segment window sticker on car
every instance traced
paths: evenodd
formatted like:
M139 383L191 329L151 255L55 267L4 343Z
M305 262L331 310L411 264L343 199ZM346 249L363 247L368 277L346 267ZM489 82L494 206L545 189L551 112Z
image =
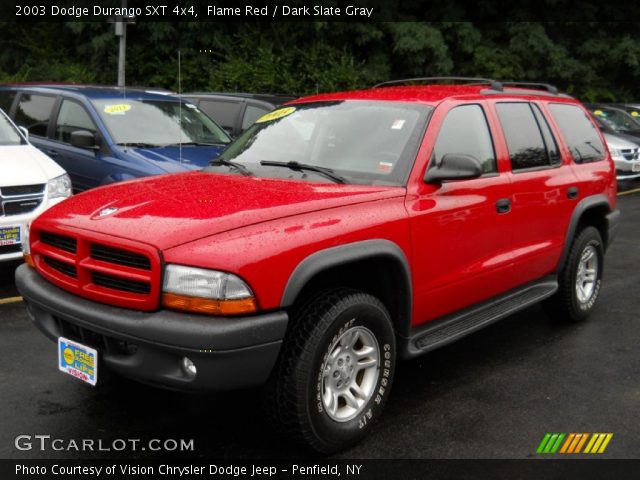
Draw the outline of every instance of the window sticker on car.
M630 112L631 116L636 117L640 116L639 115L639 112L635 111L632 111Z
M129 104L117 104L113 105L105 105L104 110L105 113L113 115L123 115L123 114L131 109L131 105Z
M594 115L599 116L606 116L602 110L595 110L593 113Z
M395 119L391 127L391 129L397 130L401 130L403 127L405 123L405 120L403 119Z
M393 167L393 163L387 162L379 162L378 166L377 171L381 173L389 173L392 171Z
M294 107L284 107L286 108L281 108L269 113L262 116L254 123L261 123L278 119L284 117L292 113L297 109Z

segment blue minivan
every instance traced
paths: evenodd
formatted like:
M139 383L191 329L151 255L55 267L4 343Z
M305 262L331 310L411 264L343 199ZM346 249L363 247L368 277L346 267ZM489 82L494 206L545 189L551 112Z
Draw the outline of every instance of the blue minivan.
M139 89L126 89L110 87L66 85L0 85L0 106L17 124L27 129L31 143L57 162L71 176L74 192L79 192L101 185L144 176L192 170L202 168L219 155L231 140L227 133L193 104L166 93Z

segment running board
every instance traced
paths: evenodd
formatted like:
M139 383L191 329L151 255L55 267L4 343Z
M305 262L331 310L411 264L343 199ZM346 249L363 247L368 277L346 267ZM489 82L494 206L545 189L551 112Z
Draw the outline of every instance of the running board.
M556 276L551 276L518 288L491 300L430 322L424 326L418 327L410 337L406 357L410 358L443 346L493 323L516 312L526 308L554 294L559 289Z

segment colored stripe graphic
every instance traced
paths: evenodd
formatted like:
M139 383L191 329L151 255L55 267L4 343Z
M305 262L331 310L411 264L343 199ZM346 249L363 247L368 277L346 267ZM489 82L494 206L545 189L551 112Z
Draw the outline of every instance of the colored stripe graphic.
M561 433L546 433L540 443L536 451L539 454L553 454L557 453L564 454L577 454L581 453L590 454L599 454L604 453L613 436L613 433L574 433L567 434Z
M565 437L565 433L546 433L539 445L537 449L537 453L551 454L556 453L562 442Z

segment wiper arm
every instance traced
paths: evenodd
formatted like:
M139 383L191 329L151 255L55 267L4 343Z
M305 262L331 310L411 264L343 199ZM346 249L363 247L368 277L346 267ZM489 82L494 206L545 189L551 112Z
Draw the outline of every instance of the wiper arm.
M162 147L166 147L189 146L221 146L228 145L228 143L226 144L222 142L215 143L207 142L196 142L191 141L187 142L181 142L162 145Z
M115 144L119 146L130 147L151 148L157 148L161 146L161 145L147 143L141 142L121 142Z
M209 165L215 166L220 165L228 166L234 168L240 172L245 176L253 176L254 174L245 165L218 157L210 161Z
M308 164L304 164L293 161L285 162L264 160L259 163L264 166L277 166L286 167L298 171L308 170L319 173L326 177L331 179L340 184L347 183L347 180L343 177L339 175L329 168Z

